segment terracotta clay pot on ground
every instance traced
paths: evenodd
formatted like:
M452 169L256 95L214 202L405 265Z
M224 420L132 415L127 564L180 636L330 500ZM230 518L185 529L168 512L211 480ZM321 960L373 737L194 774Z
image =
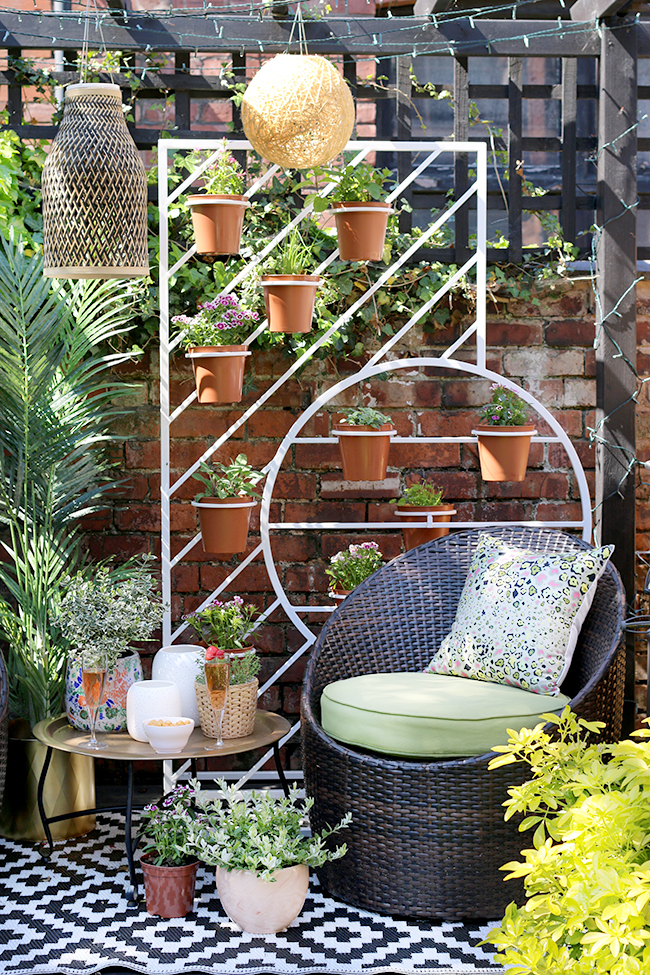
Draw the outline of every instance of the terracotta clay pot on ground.
M378 428L362 425L352 425L341 423L334 426L334 435L338 437L344 479L360 481L364 480L373 481L384 480L386 476L391 437L396 432L391 423L387 423Z
M197 254L216 255L239 255L245 209L251 205L243 195L197 194L188 197L188 204L191 209Z
M251 354L245 345L227 345L223 346L190 347L185 356L192 361L199 404L237 403L241 401L245 362L245 358Z
M244 870L228 871L221 867L217 868L217 888L223 909L231 920L235 922L243 931L255 934L271 934L286 929L301 911L307 894L309 882L309 868L303 864L274 871L274 881L263 880L252 871Z
M152 915L168 918L184 917L192 910L193 906L197 872L199 861L195 860L180 866L156 866L151 862L152 854L144 854L140 860L144 876L147 912Z
M398 504L396 511L397 516L406 516L405 520L417 521L419 517L422 522L422 527L404 526L402 530L406 552L429 541L448 535L449 527L444 522L448 523L455 512L453 504L445 504L426 506L420 505ZM435 527L426 527L426 516L430 511L435 519Z
M246 547L251 513L257 502L249 497L231 497L226 499L206 498L191 503L198 508L203 550L209 554L230 555L245 551Z
M497 426L482 424L471 432L478 437L478 451L482 479L488 481L506 481L519 482L525 479L531 438L536 432L533 424L517 426Z
M382 202L367 202L339 202L333 204L340 259L348 261L377 261L382 259L384 249L388 218L394 211L389 204Z
M300 274L302 275L263 275L261 282L263 286L266 310L269 326L269 331L283 333L308 333L311 329L317 287L321 279L318 275Z

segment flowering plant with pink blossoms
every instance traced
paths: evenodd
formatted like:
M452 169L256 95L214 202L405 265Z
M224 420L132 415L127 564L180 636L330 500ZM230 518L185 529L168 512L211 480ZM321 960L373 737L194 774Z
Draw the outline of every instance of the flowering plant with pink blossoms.
M340 551L331 558L329 568L325 569L326 574L330 577L330 589L352 590L381 567L383 563L383 557L376 542L365 542L357 545L351 544L347 550Z
M220 295L212 299L200 304L198 314L192 318L186 315L175 316L171 321L182 328L182 343L186 349L205 346L239 345L245 341L259 317L258 313L244 308L234 295Z
M227 140L224 138L214 161L203 173L204 189L208 194L229 195L240 195L244 192L245 175L236 159L229 150ZM212 153L205 150L201 150L191 154L185 165L193 171Z
M513 391L497 383L493 383L490 388L492 395L491 401L480 409L480 416L484 423L495 426L524 425L527 421L527 407L523 400Z
M217 599L202 609L186 615L184 619L205 642L224 649L241 649L246 645L244 641L253 630L255 618L259 615L259 610L253 604L246 604L240 596L235 595L230 600L224 601Z

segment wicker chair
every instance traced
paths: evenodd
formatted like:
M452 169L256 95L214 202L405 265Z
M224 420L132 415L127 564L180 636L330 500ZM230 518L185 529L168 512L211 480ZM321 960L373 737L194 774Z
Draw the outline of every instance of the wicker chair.
M2 652L0 650L0 803L3 797L6 773L8 744L8 711L9 689L8 675Z
M408 761L360 751L329 738L320 727L320 697L325 684L366 673L423 670L451 626L480 531L467 529L416 548L385 566L354 591L331 616L312 652L307 669L302 701L302 746L306 793L315 799L310 819L315 830L336 822L349 809L354 821L345 832L348 854L318 871L321 882L330 894L364 909L396 915L449 919L501 917L508 902L522 899L522 886L513 881L505 883L498 867L518 857L529 836L517 832L516 823L502 820L507 789L525 778L523 767L516 765L487 771L493 753L458 760ZM619 574L610 563L600 579L594 601L582 629L570 670L562 688L579 716L606 721L609 740L620 738L623 705L624 647L622 640L625 598ZM574 537L551 530L511 526L488 530L515 546L542 552L558 552L590 547Z

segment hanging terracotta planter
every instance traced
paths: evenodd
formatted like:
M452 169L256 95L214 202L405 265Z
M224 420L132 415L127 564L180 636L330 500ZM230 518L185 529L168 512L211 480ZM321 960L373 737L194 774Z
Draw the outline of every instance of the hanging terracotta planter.
M228 871L221 867L216 868L217 889L224 911L243 931L255 934L272 934L286 929L302 910L309 886L309 867L303 863L274 871L272 880L266 880L250 870L236 870Z
M244 195L210 194L203 193L189 196L188 201L191 211L197 253L204 255L239 255L245 210L251 205Z
M447 535L449 531L448 523L457 511L452 504L442 504L433 506L398 504L395 515L404 517L411 521L422 520L422 527L404 526L402 530L406 552L427 542ZM428 528L427 523L429 513L437 524Z
M193 908L196 879L199 861L195 860L180 866L157 866L151 862L152 854L144 854L140 860L144 876L147 912L152 915L168 918L185 917Z
M191 502L198 509L203 548L207 554L230 555L245 551L246 547L251 513L258 502L245 497L233 497L225 499L208 498Z
M338 440L341 455L344 480L383 481L386 476L391 438L397 433L389 421L377 428L366 425L335 424L334 433Z
M305 333L310 332L314 310L316 290L321 280L320 276L308 274L282 275L269 275L262 275L261 283L263 287L269 331L284 333Z
M498 426L482 424L471 432L478 437L478 451L482 478L487 481L508 481L519 482L525 479L531 438L537 432L532 423L519 426Z
M336 224L340 259L347 261L377 261L382 259L389 216L395 212L388 203L374 201L362 202L337 202L332 205Z
M330 589L328 592L329 597L335 601L340 602L344 600L353 590L345 590L337 588L335 589Z
M245 358L251 354L245 345L227 345L223 346L209 346L191 347L185 355L192 361L199 403L204 404L234 403L241 401L245 363Z

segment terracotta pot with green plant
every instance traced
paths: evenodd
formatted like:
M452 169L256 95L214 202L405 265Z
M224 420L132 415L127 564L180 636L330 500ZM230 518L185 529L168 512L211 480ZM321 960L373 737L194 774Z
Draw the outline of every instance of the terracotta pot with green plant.
M311 329L317 288L322 280L320 276L312 273L315 261L311 248L296 226L264 263L261 284L263 288L269 331L279 333L308 333Z
M338 439L344 479L354 481L376 481L385 479L386 475L391 439L396 433L390 417L370 407L361 407L347 410L344 417L334 425L334 434Z
M447 535L449 531L448 523L455 512L453 504L442 503L443 490L432 483L422 479L405 488L402 499L398 501L396 514L412 521L416 519L420 520L421 525L405 525L402 529L406 550L408 551L427 542Z
M199 471L192 476L205 485L206 490L197 494L192 504L198 509L203 548L206 553L225 556L244 551L246 547L251 513L261 496L254 490L258 482L263 479L264 474L253 470L248 464L246 454L240 454L228 464L216 463L212 466L201 461Z
M351 543L348 548L340 551L330 558L330 566L324 570L330 578L330 585L329 594L333 599L342 600L354 589L378 570L384 563L383 556L377 543L369 541L355 545Z
M491 386L492 400L482 408L480 415L485 422L471 432L478 437L478 450L482 478L487 481L508 481L519 482L525 479L531 438L536 432L533 424L527 422L527 406L514 391L496 383Z
M180 784L160 802L146 806L142 813L142 826L139 834L144 840L142 856L140 862L144 876L147 913L165 918L185 917L193 908L196 878L199 861L196 855L186 852L197 813L193 803L194 791L192 787Z
M201 304L195 317L183 315L173 317L172 322L181 328L182 343L186 351L186 357L191 360L195 377L199 404L235 403L241 401L245 361L250 354L245 343L259 317L257 312L245 309L233 295L220 295Z
M351 820L349 813L336 825L305 836L302 829L303 817L313 804L313 798L299 799L298 789L294 786L289 798L276 798L265 792L243 792L221 780L218 784L221 790L213 801L196 790L195 799L200 812L186 847L204 862L217 867L217 888L223 909L233 922L244 931L255 934L272 934L287 928L302 910L309 884L309 869L340 858L348 851L344 843L334 850L324 844L327 838L347 826Z
M241 168L228 149L227 141L225 138L217 158L203 173L204 193L190 195L187 200L191 210L197 254L204 255L224 256L239 254L242 234L244 214L250 203L243 194L245 179ZM197 169L205 157L205 151L192 154L188 162L189 169Z
M324 171L325 177L336 182L338 186L325 198L315 198L314 203L315 212L323 210L331 203L334 213L340 258L345 261L379 261L383 258L388 219L395 210L381 198L385 195L384 183L392 176L390 170L378 169L363 161L354 167L350 163L341 169L329 169Z

